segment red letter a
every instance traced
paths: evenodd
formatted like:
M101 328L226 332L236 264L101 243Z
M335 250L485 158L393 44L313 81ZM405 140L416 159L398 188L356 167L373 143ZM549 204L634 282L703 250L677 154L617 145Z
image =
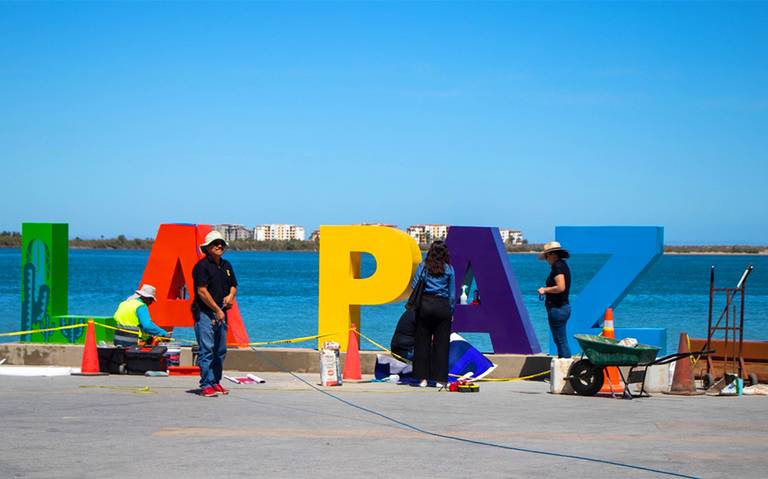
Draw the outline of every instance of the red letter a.
M193 319L191 311L192 299L194 295L192 272L194 266L203 255L199 247L207 233L211 231L211 225L171 224L162 224L159 229L144 272L141 283L154 285L157 289L157 301L151 305L151 315L154 322L162 327L193 327ZM228 328L227 345L246 346L249 341L236 300L233 307L228 313Z

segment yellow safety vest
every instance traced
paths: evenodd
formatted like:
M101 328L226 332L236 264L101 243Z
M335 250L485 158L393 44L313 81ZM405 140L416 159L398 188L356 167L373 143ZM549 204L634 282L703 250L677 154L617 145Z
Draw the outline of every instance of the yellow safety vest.
M139 319L137 313L137 309L145 303L138 299L132 298L134 299L128 299L120 303L114 315L118 328L120 328L132 331L136 331L140 334L136 338L144 340L148 338L141 328Z

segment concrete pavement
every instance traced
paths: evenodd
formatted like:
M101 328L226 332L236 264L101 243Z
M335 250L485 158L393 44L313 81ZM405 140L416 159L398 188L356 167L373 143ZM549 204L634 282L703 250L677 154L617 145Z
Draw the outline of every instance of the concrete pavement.
M262 385L225 385L231 388L231 395L208 399L195 395L196 377L149 378L134 376L29 378L0 376L0 415L3 433L0 445L0 477L56 478L283 477L535 477L673 477L650 469L697 477L765 477L768 473L768 397L684 397L660 395L634 400L551 395L545 382L482 383L480 394L460 394L381 383L346 383L341 387L324 389L349 402L431 432L516 448L512 450L430 436L329 397L286 373L256 373L268 380ZM307 381L318 384L317 374L300 374ZM643 468L624 467L598 461L610 461Z

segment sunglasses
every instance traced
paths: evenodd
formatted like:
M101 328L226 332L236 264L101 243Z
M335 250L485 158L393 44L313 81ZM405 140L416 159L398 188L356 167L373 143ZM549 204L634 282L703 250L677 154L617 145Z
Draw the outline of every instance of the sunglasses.
M219 240L212 242L211 245L213 247L218 247L225 248L226 246L226 245L223 241Z

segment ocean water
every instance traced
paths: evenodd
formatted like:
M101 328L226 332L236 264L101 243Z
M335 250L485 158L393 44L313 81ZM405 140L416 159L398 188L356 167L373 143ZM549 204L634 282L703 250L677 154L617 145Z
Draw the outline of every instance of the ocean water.
M747 283L745 315L745 339L768 339L768 257L733 255L664 255L635 285L616 309L615 318L618 327L667 327L669 349L675 350L679 331L685 331L695 337L706 336L710 266L716 266L717 287L734 287L747 264L752 263L755 268ZM317 318L318 254L303 252L228 252L226 257L232 262L239 280L238 300L251 341L269 341L317 334ZM74 314L111 315L119 302L137 287L149 255L147 251L69 250L69 313ZM508 259L522 288L525 303L543 351L548 349L548 328L543 303L538 300L536 289L541 286L549 271L548 266L531 254L509 254ZM19 249L0 249L0 332L17 331L20 326L21 255ZM362 332L382 344L387 345L404 306L398 304L362 308ZM606 261L605 256L577 255L569 260L573 276L572 293L575 297ZM481 350L492 351L490 342L484 334L466 334L467 338ZM174 334L178 337L194 339L191 328L181 328ZM370 258L363 258L363 275L370 274L374 266ZM315 347L314 341L295 345L299 347ZM363 349L374 349L371 345L363 343ZM0 338L0 341L13 341L17 338Z

